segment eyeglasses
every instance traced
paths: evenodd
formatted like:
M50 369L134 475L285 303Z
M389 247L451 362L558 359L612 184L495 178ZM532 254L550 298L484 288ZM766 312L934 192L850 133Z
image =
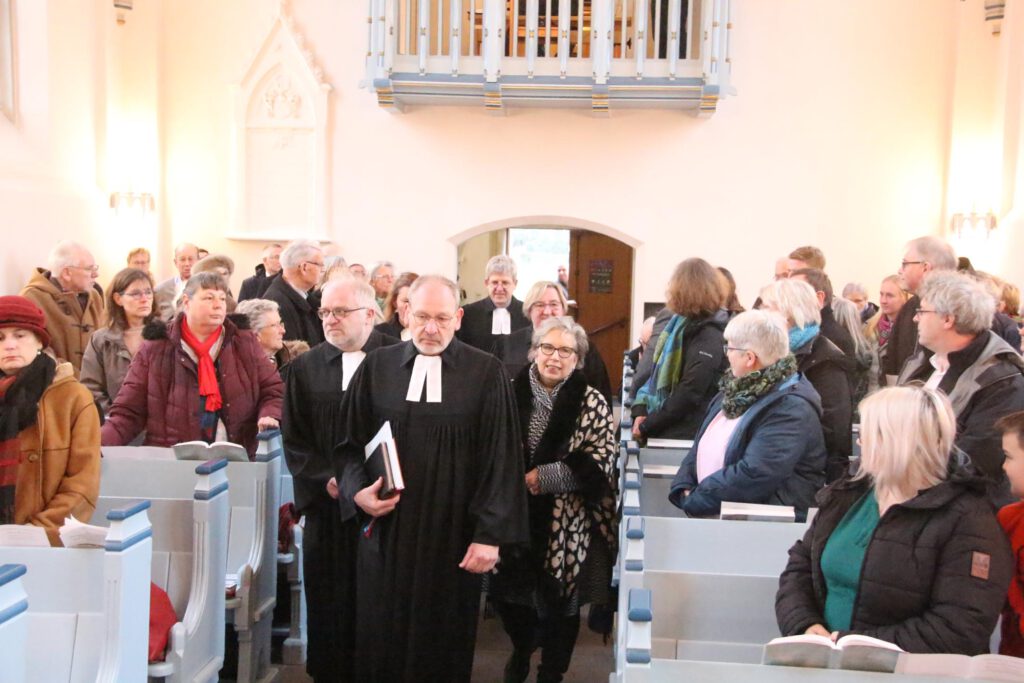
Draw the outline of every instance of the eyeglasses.
M322 262L317 263L319 262L304 261L303 264L312 265L321 270L325 268L325 264Z
M94 275L99 274L99 265L93 265L91 266L68 266L71 268L82 270L90 273Z
M730 346L726 343L727 344L723 344L723 353L727 355L729 351L733 351L746 352L748 349L738 347L734 347Z
M531 307L532 309L536 309L544 311L557 311L563 308L562 304L559 302L535 302Z
M912 261L904 260L901 263L901 268L905 268L909 265L923 264L927 262L923 261L917 260Z
M421 313L414 313L412 317L417 326L426 326L429 322L433 321L439 329L446 329L453 323L454 317L453 316L443 315L434 317Z
M143 290L136 290L123 292L122 296L134 299L152 298L155 292L151 289L145 289Z
M576 349L569 347L556 347L550 344L544 343L540 343L537 348L541 351L540 352L547 356L552 356L556 351L560 358L565 359L576 353Z
M933 314L938 314L939 312L933 309L918 309L916 313L914 314L914 318L919 318L921 315L930 313Z
M321 308L317 310L317 316L322 320L326 320L328 316L332 315L339 320L345 319L348 315L357 311L366 310L366 307L364 307L349 309L342 307L336 307L334 308Z

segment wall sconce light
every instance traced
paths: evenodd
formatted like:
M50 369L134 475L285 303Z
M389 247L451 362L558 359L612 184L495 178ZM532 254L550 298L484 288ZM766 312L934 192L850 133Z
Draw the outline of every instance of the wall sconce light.
M1004 18L1005 10L1006 0L986 0L984 5L985 11L985 20L992 23L992 34L1001 34L1001 25Z
M131 11L133 8L133 0L113 0L113 5L116 11L115 17L118 25L124 25L126 22L125 11Z
M114 192L109 196L110 207L119 213L123 209L129 210L136 209L140 210L143 214L155 211L155 199L153 194L149 193L121 192Z
M953 215L951 221L951 229L953 234L959 238L974 235L989 237L987 236L996 229L997 223L996 216L992 213L979 214L974 212L968 214L958 213Z

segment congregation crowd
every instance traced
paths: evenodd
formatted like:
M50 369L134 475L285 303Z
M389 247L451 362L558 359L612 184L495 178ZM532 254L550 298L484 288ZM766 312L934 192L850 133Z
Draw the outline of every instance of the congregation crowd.
M618 429L608 364L573 317L565 279L533 283L523 300L516 299L517 269L511 257L495 256L485 266L486 298L463 306L460 286L443 276L396 271L392 263L350 264L315 241L266 246L254 273L233 293L234 259L182 243L173 250L176 276L156 285L146 249L135 249L104 290L92 252L80 243L59 243L17 296L0 296L0 524L39 524L58 545L57 530L68 515L87 521L99 496L100 445L168 446L196 439L239 443L253 456L259 431L280 429L303 525L309 673L316 681L470 681L482 590L512 641L504 680L524 682L539 648L538 681L561 681L570 665L586 605L590 627L608 634L615 602L611 579L618 548ZM1001 616L1000 652L1024 658L1024 360L1021 356L1020 290L974 268L940 237L912 239L876 291L856 282L834 291L821 250L807 245L782 256L750 311L741 306L732 274L697 257L679 262L667 283L664 309L642 326L629 399L634 439L673 438L693 441L671 485L670 501L690 517L715 517L725 501L793 506L799 520L818 509L806 534L791 550L775 602L782 634L871 635L910 652L983 654ZM366 473L364 449L387 421L396 442L406 488L389 496Z

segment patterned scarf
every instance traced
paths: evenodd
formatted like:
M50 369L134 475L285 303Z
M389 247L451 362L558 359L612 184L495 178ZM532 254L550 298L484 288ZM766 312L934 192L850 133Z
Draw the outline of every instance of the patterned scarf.
M731 369L724 374L719 387L724 393L722 409L727 418L734 419L743 415L758 399L774 390L777 386L797 372L797 360L790 354L771 365L738 378L733 376Z
M674 315L659 336L653 358L654 368L647 382L637 393L635 403L645 405L649 414L657 412L681 379L684 361L683 335L687 321L682 315Z
M0 376L0 524L10 524L14 522L17 477L21 450L18 436L21 431L35 423L40 399L44 391L51 383L55 374L56 364L52 358L44 354L39 354L34 361L15 375Z
M559 391L564 385L568 378L557 384L549 394L540 380L536 365L532 364L529 371L529 380L533 398L532 407L528 428L527 443L532 459L532 455L536 449L549 423L555 399ZM531 460L530 467L534 466Z
M878 320L877 326L878 348L883 349L889 341L892 331L895 322L884 315L881 315Z
M812 340L820 333L820 325L812 324L801 328L790 328L788 333L789 335L789 346L791 353L795 353L799 349Z

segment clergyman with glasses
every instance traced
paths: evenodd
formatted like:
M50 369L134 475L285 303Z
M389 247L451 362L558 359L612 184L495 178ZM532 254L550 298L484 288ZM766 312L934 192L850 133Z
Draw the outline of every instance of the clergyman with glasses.
M526 493L520 439L510 383L499 360L454 338L462 319L457 285L441 275L420 276L409 289L411 341L379 349L368 355L351 381L342 406L345 438L334 453L342 516L359 522L356 675L360 681L470 681L482 574L492 571L499 562L499 547L527 541ZM364 469L364 448L387 421L391 426L404 479L404 491L386 499L379 496L382 480L370 481Z
M351 514L351 500L339 500L332 455L335 446L343 440L346 434L341 405L352 378L368 354L381 347L397 344L399 340L374 330L376 304L373 288L363 280L352 277L336 277L323 286L318 314L326 341L292 361L284 370L286 382L282 427L288 469L293 477L297 512L305 517L303 566L307 611L308 645L306 671L316 681L355 681L353 665L356 627L356 553L360 529L358 520ZM348 505L347 519L343 523L338 504Z
M313 294L314 288L318 283L325 267L325 258L323 250L317 242L308 240L296 240L289 244L280 255L281 273L268 287L262 298L274 301L278 304L280 316L285 328L285 341L302 340L312 347L324 341L324 335L320 320L317 316L316 298Z
M99 269L92 254L84 245L71 241L62 241L53 248L49 255L47 268L36 268L32 276L20 293L42 309L46 320L46 330L50 337L50 347L57 359L71 362L76 379L80 374L83 356L92 333L103 324L104 307L102 290L96 283Z

